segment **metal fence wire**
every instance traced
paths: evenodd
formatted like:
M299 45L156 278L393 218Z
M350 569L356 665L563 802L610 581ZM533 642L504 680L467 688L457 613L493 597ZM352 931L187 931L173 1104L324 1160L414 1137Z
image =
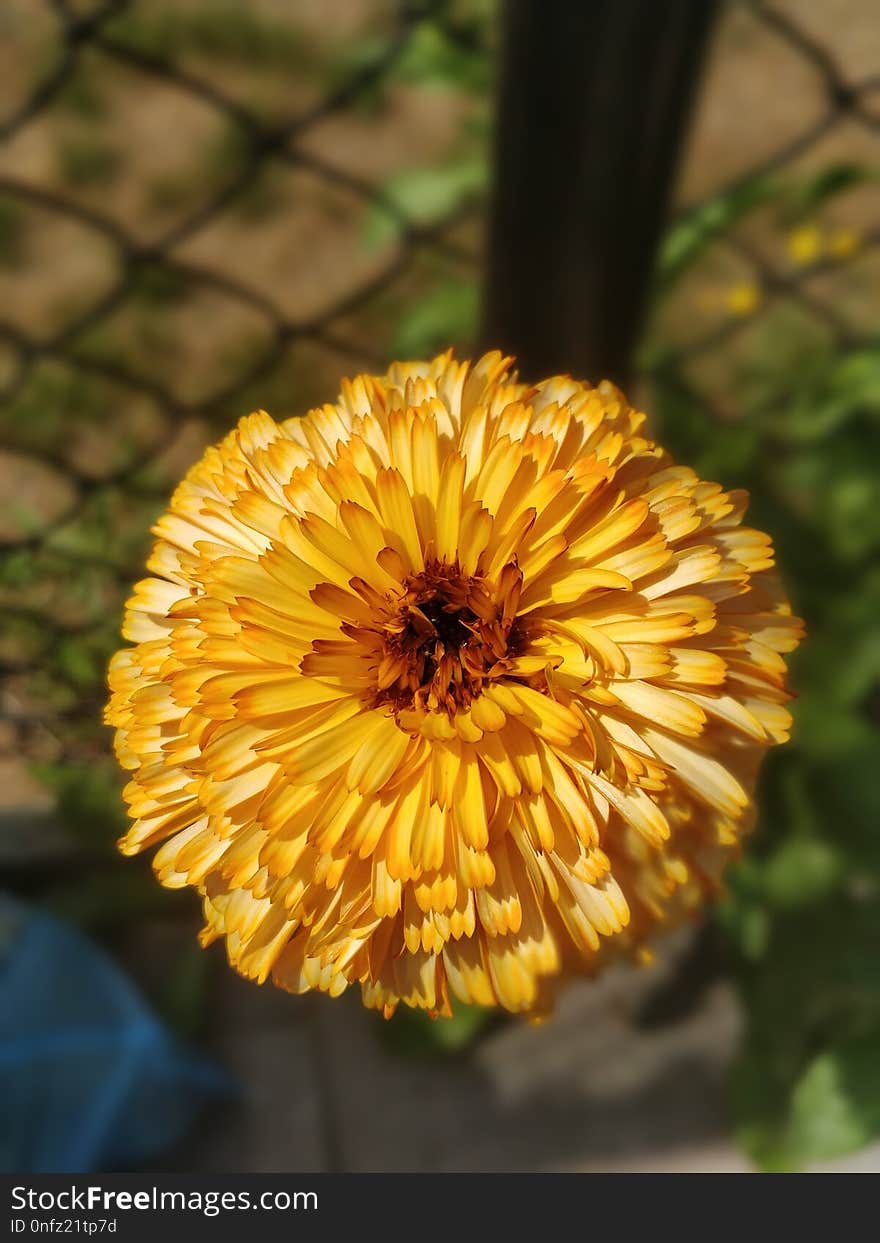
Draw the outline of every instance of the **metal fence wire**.
M206 75L135 36L118 20L139 10L139 3L111 0L96 4L51 0L55 57L0 125L3 138L10 145L46 118L78 81L89 58L173 88L212 113L234 138L234 158L195 204L153 232L127 227L120 212L101 207L95 199L0 164L0 262L15 268L16 222L21 212L39 211L106 248L112 259L113 279L95 296L54 325L24 323L12 304L0 308L3 386L2 440L4 507L12 517L3 525L0 600L8 621L1 648L6 748L53 759L89 759L107 746L98 727L104 661L114 642L120 605L147 548L147 527L173 483L168 450L190 426L205 441L260 399L261 390L293 347L311 346L333 359L337 374L385 364L384 344L352 329L360 312L380 301L426 257L438 269L478 278L480 246L463 226L482 214L478 180L428 219L340 158L324 159L310 139L341 116L361 113L428 27L454 55L490 63L492 15L478 20L443 0L407 1L356 61L327 86L320 98L290 116L269 118ZM185 257L185 251L237 206L269 169L306 172L329 192L343 192L380 217L394 238L381 262L325 305L299 318L288 310L273 279L247 279L222 266ZM181 286L211 292L251 314L260 348L224 360L214 382L194 393L185 376L167 380L159 367L137 366L101 338L145 291L159 301ZM853 82L831 48L818 44L786 9L755 2L746 6L767 39L782 39L818 77L826 98L823 113L731 184L686 209L682 218L697 219L708 204L792 164L847 121L875 133L880 127L880 75ZM824 263L782 272L742 236L731 240L766 299L782 294L822 321L843 346L859 331L809 285ZM95 403L94 386L99 385L97 441L120 440L121 459L99 470L88 447L74 444L80 399ZM727 346L755 319L730 314L703 335L665 356L682 363ZM132 443L123 443L113 415L133 402L150 410ZM38 258L16 280L52 285L54 258ZM53 492L48 516L29 514L29 494L36 482ZM867 233L851 255L832 261L865 264L880 237ZM35 382L48 365L55 379ZM52 400L62 413L53 423Z
M880 71L853 81L836 58L833 49L822 44L801 27L792 14L757 0L749 0L745 6L753 18L765 28L768 36L782 40L813 71L821 85L826 107L797 134L729 184L718 186L702 206L724 199L789 168L849 120L859 125L869 136L880 136ZM808 260L797 270L784 273L743 237L735 234L726 239L749 269L760 293L768 299L778 295L796 299L802 309L824 323L841 349L856 345L873 325L865 325L865 332L836 311L830 299L812 294L808 287L826 272L848 263L865 263L880 244L880 227L863 231L852 251ZM743 330L747 321L743 318L727 320L677 353L677 360L695 357L726 343ZM830 175L848 175L845 165L832 165ZM700 211L701 203L687 208L689 215Z

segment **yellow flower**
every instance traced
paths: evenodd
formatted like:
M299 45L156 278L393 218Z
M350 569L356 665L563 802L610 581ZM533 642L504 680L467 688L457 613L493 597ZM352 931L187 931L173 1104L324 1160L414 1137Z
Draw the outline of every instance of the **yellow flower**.
M824 240L821 229L817 225L806 224L790 232L787 238L787 247L789 255L793 262L799 266L809 266L816 262L822 255Z
M765 748L788 737L784 660L800 630L778 588L769 538L740 524L747 497L701 481L641 434L643 418L609 382L594 388L562 376L531 386L519 383L501 354L491 352L472 365L447 355L343 382L339 401L278 425L265 413L252 414L191 470L155 529L158 541L125 615L126 647L111 662L109 710L133 823L120 848L130 855L162 842L153 864L163 885L196 887L204 900L206 944L223 936L231 963L248 978L336 994L359 982L365 1002L390 1014L399 1002L448 1014L451 997L515 1011L543 1011L561 976L594 971L616 947L638 953L655 924L678 917L711 895L750 822L755 775Z
M761 289L755 282L746 281L736 284L728 289L726 297L727 308L730 313L739 317L747 317L751 315L758 309L761 299Z
M853 229L841 228L830 234L828 241L828 252L834 259L843 260L849 258L859 250L863 242L863 236Z

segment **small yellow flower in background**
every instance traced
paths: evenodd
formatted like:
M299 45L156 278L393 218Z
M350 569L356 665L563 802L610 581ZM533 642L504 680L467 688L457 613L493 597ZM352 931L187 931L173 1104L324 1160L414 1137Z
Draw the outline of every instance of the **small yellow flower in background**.
M849 258L859 250L863 242L862 234L852 229L842 228L836 230L830 234L827 243L827 251L834 258L840 260Z
M726 308L732 314L739 317L747 317L755 313L761 302L761 288L754 282L746 281L737 284L729 288L726 294Z
M658 923L680 918L712 895L752 820L754 780L765 749L788 736L784 660L801 633L775 578L770 540L741 523L747 497L700 480L642 434L643 418L609 382L594 388L560 375L533 386L519 383L508 359L491 352L472 365L447 355L343 382L338 401L279 424L262 412L248 417L189 472L155 529L158 540L125 615L125 648L111 661L108 715L120 763L131 773L125 795L134 821L120 846L129 855L161 843L153 864L163 885L196 887L205 905L204 944L224 937L230 962L248 978L335 995L357 982L366 1004L391 1014L399 1002L446 1015L452 999L540 1014L563 976L594 972L617 948L637 955Z
M824 240L822 230L814 224L806 224L790 232L787 237L786 242L788 254L792 261L799 266L809 266L817 261L823 253Z

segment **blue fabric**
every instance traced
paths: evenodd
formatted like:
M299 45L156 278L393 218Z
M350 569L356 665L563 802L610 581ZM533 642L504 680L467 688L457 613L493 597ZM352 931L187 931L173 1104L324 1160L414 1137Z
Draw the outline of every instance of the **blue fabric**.
M45 914L0 895L0 1169L6 1172L87 1172L131 1168L173 1144L185 1132L206 1097L229 1090L228 1078L208 1061L191 1054L160 1024L122 971L82 933Z

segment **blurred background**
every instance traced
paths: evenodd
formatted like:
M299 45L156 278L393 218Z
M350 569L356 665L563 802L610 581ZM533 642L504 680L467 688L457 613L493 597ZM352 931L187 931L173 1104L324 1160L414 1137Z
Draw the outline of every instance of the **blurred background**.
M0 16L0 598L0 870L0 1096L0 1164L7 1169L345 1170L680 1169L880 1168L880 968L880 16L872 0L679 0L538 4L536 0L4 0ZM653 968L619 968L568 991L555 1018L538 1028L464 1009L445 1024L402 1013L386 1024L350 997L297 999L234 977L219 948L197 949L198 905L191 893L161 891L144 859L122 862L113 849L124 820L108 733L100 724L106 662L117 644L121 605L145 558L151 525L184 469L240 415L259 405L283 418L335 397L341 376L453 345L465 354L483 343L518 352L527 377L552 368L624 380L662 442L708 478L752 491L751 521L773 533L785 581L810 634L795 663L797 733L764 770L761 822L718 910L662 943Z

